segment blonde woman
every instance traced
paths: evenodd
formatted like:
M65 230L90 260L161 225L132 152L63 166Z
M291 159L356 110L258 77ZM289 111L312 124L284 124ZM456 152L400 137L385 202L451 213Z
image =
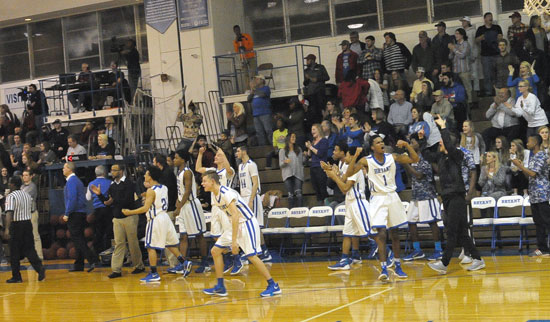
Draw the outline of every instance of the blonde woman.
M531 88L530 82L526 80L520 81L518 87L521 95L518 96L515 106L516 108L520 108L523 116L528 123L528 127L526 137L530 137L532 135L537 133L537 129L542 126L548 125L548 120L545 111L541 108L541 104L537 96L530 92Z
M513 66L511 65L508 66L509 74L507 82L507 87L516 87L516 97L519 97L520 93L519 83L525 80L529 81L530 85L533 86L533 93L537 96L537 87L534 85L540 81L539 77L536 73L534 68L536 61L534 61L532 65L528 61L524 61L520 63L519 77L514 79L513 76L515 70Z
M550 135L549 127L547 126L542 126L538 128L537 133L542 137L542 141L541 148L542 149L547 153L549 153L550 149Z
M511 162L510 168L512 175L511 186L513 190L514 195L517 195L521 190L524 196L528 196L528 180L519 168L512 163ZM525 167L529 167L528 166L530 151L524 147L522 139L516 139L511 142L510 149L510 160L517 159L522 161Z
M498 153L495 151L489 151L486 155L485 165L481 166L481 171L478 183L481 186L482 196L492 197L496 200L506 195L506 178L507 166L501 164ZM482 217L485 217L485 212L481 211Z
M483 139L482 138L481 134L475 132L473 121L467 120L463 124L460 142L460 146L470 151L473 155L476 166L479 167L481 159L481 157L485 152L486 147ZM479 174L479 168L478 171Z
M89 157L89 159L112 159L115 153L115 147L111 144L109 142L109 137L105 134L99 134L98 136L98 140L97 145L93 154L95 155Z
M248 135L246 131L246 116L244 106L240 103L233 103L233 112L227 111L226 115L228 120L227 127L230 132L230 137L234 147L244 146L247 145Z

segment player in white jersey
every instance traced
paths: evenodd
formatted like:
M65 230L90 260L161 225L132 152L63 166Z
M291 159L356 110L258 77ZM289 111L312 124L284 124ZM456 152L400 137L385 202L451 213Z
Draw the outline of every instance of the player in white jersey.
M248 151L246 146L237 147L236 156L241 162L238 173L240 188L240 195L248 206L253 212L261 228L264 226L264 211L260 195L261 191L260 181L257 164L249 158ZM264 261L270 261L272 258L265 244L263 233L260 230L262 253L259 257ZM233 270L236 270L235 265Z
M123 209L122 213L127 216L146 213L147 221L145 243L148 253L151 272L139 281L148 282L160 281L160 277L157 271L157 250L162 250L166 248L177 257L178 261L185 266L188 265L178 249L179 240L174 226L170 218L167 213L168 205L168 187L158 184L163 172L158 168L154 166L150 166L144 176L144 181L148 188L146 194L146 198L143 206L135 210Z
M225 216L231 219L231 230L225 230L210 251L214 260L217 283L215 287L202 291L208 295L227 296L227 292L224 285L223 276L223 269L224 265L223 254L226 249L230 248L232 253L236 256L239 252L239 248L243 249L245 255L252 264L257 268L267 281L268 285L265 291L260 294L263 297L273 296L281 293L279 286L273 280L266 266L257 255L261 253L259 237L260 228L256 219L251 210L237 192L227 187L220 184L219 177L215 171L207 171L202 178L202 185L207 192L211 192L214 196L213 203L223 211Z
M343 180L340 176L340 169L329 165L323 162L322 166L328 177L334 181L345 195L345 206L346 210L343 234L342 255L341 260L337 263L328 267L330 270L349 270L353 260L350 256L350 249L352 245L352 238L356 239L358 243L360 237L366 237L370 232L370 220L367 212L369 205L365 195L365 177L361 168L355 173ZM357 147L350 147L346 154L344 161L348 164L356 151ZM334 148L340 150L338 145Z
M192 170L187 167L190 157L189 153L180 149L175 153L173 162L178 171L177 181L178 195L178 199L176 203L176 224L178 227L180 235L180 250L184 257L188 254L188 236L194 236L198 242L201 258L201 263L195 272L198 273L203 273L211 270L207 261L207 250L206 241L202 234L206 231L206 223L205 218L201 204L198 198L198 192L197 185ZM172 270L177 273L183 273L185 277L190 273L191 267L179 267L179 265Z
M406 147L409 155L403 154L402 155L385 153L385 148L383 140L380 136L375 135L370 137L370 143L372 154L356 162L361 150L360 148L351 160L346 175L350 176L355 172L363 167L367 168L368 174L369 187L371 192L370 207L371 228L373 233L377 234L376 239L378 246L379 258L381 262L381 273L378 278L384 281L388 280L387 266L393 266L393 261L387 265L386 250L386 239L387 231L389 228L395 257L395 272L398 278L407 278L408 276L402 271L401 264L399 257L400 245L398 230L393 228L397 228L407 222L407 217L405 209L396 191L395 177L396 167L395 162L406 164L415 163L419 161L419 157L413 148L406 142L401 140L396 143L398 148Z

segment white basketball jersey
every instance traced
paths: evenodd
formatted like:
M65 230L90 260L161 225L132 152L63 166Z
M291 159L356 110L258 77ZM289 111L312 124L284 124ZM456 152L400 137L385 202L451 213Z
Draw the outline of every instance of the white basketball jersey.
M365 191L365 179L362 170L360 170L346 179L349 181L354 181L354 183L352 187L346 194L346 199L345 197L346 202L352 202L361 199L366 200Z
M397 187L395 181L396 167L394 159L392 154L386 153L384 155L384 162L380 163L376 160L372 154L366 157L368 164L368 178L370 191L373 193L386 193L395 192Z
M243 222L253 219L254 215L252 211L244 201L241 197L238 192L232 189L225 186L221 186L217 197L213 192L212 195L213 200L212 202L213 206L216 206L220 209L227 215L231 217L229 210L229 206L233 200L234 201L237 209L241 215L239 221Z
M233 170L233 175L228 177L227 170L224 168L220 170L219 170L216 168L206 168L207 171L216 171L220 179L220 185L231 187L231 183L232 183L235 172L231 167L231 170Z
M348 164L342 161L339 161L338 165L339 169L339 176L340 176L344 175L347 171L348 167Z
M146 214L147 220L151 220L161 213L165 213L168 209L168 189L166 186L158 184L150 188L155 191L155 199L149 210Z
M178 177L177 184L178 196L178 200L183 201L182 199L184 194L185 194L185 176L184 176L186 171L191 171L192 175L192 185L191 192L189 196L189 200L193 200L198 197L197 190L197 185L194 176L192 172L189 168L185 167L182 171L179 172Z
M239 177L240 191L240 195L244 197L252 196L252 189L253 183L252 178L257 175L258 181L258 188L257 195L259 195L261 191L260 186L260 180L256 163L249 159L247 162L240 165L239 168Z

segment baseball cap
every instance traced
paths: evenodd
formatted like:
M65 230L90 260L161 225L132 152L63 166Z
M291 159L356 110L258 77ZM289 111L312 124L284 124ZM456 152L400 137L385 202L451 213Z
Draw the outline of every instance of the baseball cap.
M464 21L471 22L471 18L469 16L465 16L463 17L458 21Z
M347 40L343 40L340 44L340 46L346 45L350 45L350 42Z
M316 56L314 54L310 54L308 55L303 59L307 60L311 59L312 60L316 60Z
M513 14L509 16L509 18L513 18L516 17L521 18L521 14L517 11L513 12L515 13L511 13Z
M265 80L265 76L261 74L257 74L259 75L255 75L254 78L258 78L264 80Z
M61 120L60 119L56 119L53 123L54 124L61 124Z
M445 22L441 21L434 26L438 27L441 26L446 28L446 26Z
M419 72L425 73L425 71L424 67L419 66L417 69L418 73Z
M437 90L433 92L432 95L434 96L438 96L442 95L442 91L441 90Z

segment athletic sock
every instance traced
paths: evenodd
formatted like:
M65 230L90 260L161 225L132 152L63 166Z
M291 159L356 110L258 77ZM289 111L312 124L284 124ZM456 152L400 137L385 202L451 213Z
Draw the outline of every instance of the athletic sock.
M419 251L421 251L420 244L420 242L413 242L413 246L414 250Z
M442 250L441 246L441 242L440 241L436 241L438 242L435 242L435 250L439 252L443 251Z
M177 257L177 258L180 263L184 263L185 261L184 257L181 255Z
M274 282L273 278L269 278L271 279L267 280L268 285L272 285L276 283Z
M385 269L387 265L386 261L382 261L383 262L380 262L382 270L383 269Z
M359 256L359 251L355 249L352 249L351 254L352 254L352 258L358 258Z
M150 269L151 269L151 273L156 274L157 272L157 267L155 266L151 266Z
M268 250L266 245L264 244L262 245L261 246L262 252L264 252Z
M218 278L217 281L217 285L223 287L224 287L224 279L222 278Z
M344 254L343 252L342 257L342 258L340 259L345 260L349 258L349 254Z
M399 258L394 258L395 263L396 265L400 265L401 263Z

